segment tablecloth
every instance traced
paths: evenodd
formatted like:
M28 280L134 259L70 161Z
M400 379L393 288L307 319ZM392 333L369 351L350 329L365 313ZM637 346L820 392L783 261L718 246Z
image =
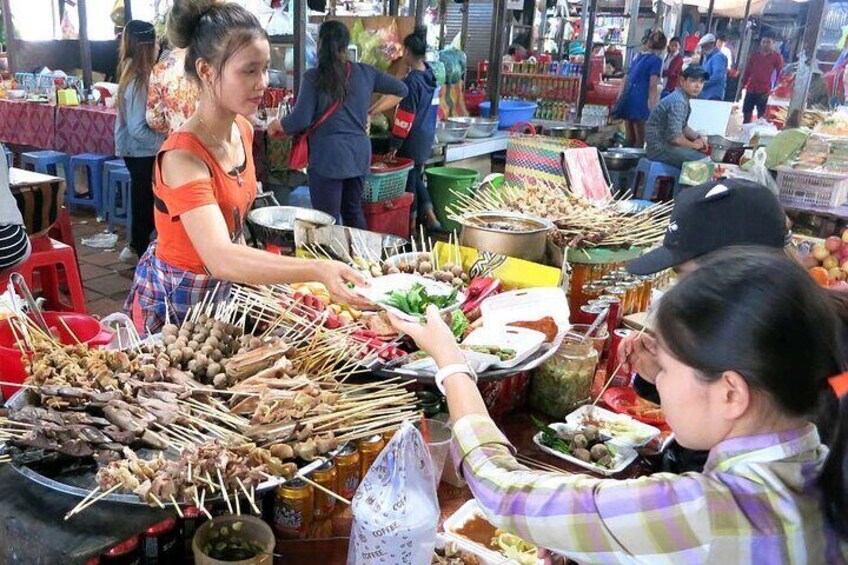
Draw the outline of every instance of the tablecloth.
M24 145L42 148L52 148L54 144L54 138L55 126L54 122L55 106L44 104L0 99L0 141L10 144Z
M55 149L73 155L83 153L94 153L106 155L114 155L114 132L117 110L103 107L78 106L74 107L58 106L56 110L55 127Z

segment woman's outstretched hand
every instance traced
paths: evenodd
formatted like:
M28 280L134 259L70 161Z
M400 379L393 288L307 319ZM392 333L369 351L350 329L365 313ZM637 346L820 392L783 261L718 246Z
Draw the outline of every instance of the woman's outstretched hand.
M453 334L442 318L436 306L431 305L426 309L426 322L409 322L401 319L389 312L389 318L393 326L400 332L409 336L415 341L419 348L431 356L440 367L450 364L464 362L463 357Z
M321 282L325 285L333 298L339 301L361 309L373 309L374 305L364 297L351 290L350 284L358 286L369 286L368 282L360 273L343 263L335 261L321 261L319 269Z

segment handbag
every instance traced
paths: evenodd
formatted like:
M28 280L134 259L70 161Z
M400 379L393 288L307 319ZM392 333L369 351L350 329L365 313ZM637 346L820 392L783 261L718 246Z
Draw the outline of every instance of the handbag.
M308 138L312 133L332 116L340 106L340 101L336 100L315 123L306 130L292 139L291 152L289 160L289 169L300 170L305 169L309 163L309 153ZM347 77L349 80L351 66L347 64Z

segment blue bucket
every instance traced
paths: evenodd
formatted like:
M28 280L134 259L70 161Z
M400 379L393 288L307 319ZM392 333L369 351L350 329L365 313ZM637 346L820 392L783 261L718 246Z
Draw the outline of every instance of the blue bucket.
M500 100L498 114L500 129L508 129L513 127L516 123L524 121L528 122L533 119L537 107L536 103L532 102L509 100ZM479 109L482 117L489 117L491 110L491 104L488 100L479 104Z

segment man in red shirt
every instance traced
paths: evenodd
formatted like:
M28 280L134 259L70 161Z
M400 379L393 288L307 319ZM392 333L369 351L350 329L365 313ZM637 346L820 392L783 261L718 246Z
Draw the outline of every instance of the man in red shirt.
M754 109L756 106L758 119L765 116L767 101L771 90L784 65L783 59L779 52L774 50L774 41L770 36L764 35L761 39L760 45L761 49L751 55L745 69L743 80L743 86L747 89L743 104L744 123L751 123Z

